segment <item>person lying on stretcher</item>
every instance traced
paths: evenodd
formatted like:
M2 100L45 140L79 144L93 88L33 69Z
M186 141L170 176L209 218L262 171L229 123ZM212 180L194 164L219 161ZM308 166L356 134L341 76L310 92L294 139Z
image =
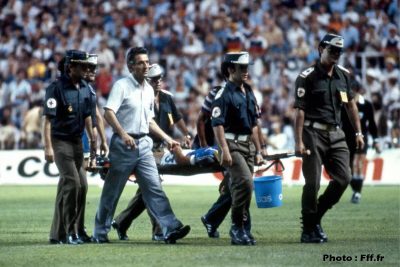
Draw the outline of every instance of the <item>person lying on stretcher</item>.
M164 150L153 152L160 175L161 174L184 175L191 175L205 173L210 173L223 171L225 169L218 163L218 151L216 146L204 148L200 148L193 150L183 150L180 146L176 146L169 151ZM265 156L262 165L258 166L257 172L262 172L267 170L275 164L277 170L283 171L284 167L280 159L291 157L294 156L301 157L304 155L299 155L292 152L286 152L288 153L274 154ZM107 173L110 166L108 158L99 156L97 159L96 165L100 175L103 180ZM268 165L265 165L268 161L272 162ZM307 150L306 155L310 154L309 150Z
M218 152L216 147L201 148L193 150L183 150L180 146L176 146L169 150L158 150L153 152L156 162L160 174L165 174L188 175L205 172L209 172L213 170L218 171L220 169L217 156ZM100 175L103 180L108 171L110 164L109 159L102 156L97 156L97 164L98 168L95 170L88 170L90 171L94 171L98 170Z
M202 166L204 167L217 162L217 158L218 152L216 147L201 148L193 150L184 150L179 146L174 146L170 151L166 150L162 151L158 151L153 153L156 160L157 166L174 165L180 165L187 166L191 165Z

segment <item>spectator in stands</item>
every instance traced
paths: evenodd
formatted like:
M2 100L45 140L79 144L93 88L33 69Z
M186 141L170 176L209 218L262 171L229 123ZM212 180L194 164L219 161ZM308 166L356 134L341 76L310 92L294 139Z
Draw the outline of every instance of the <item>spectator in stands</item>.
M359 30L355 27L350 18L346 18L343 22L343 27L341 28L340 33L344 38L346 41L344 45L344 46L346 50L356 51L358 50L359 42L360 44Z
M387 37L382 40L382 52L383 52L385 56L392 57L397 58L395 59L399 60L400 46L400 36L398 33L397 27L394 25L390 25L389 28L389 33Z
M245 46L245 38L243 34L239 31L238 30L238 26L237 22L231 22L229 27L230 31L227 36L226 38L225 45L225 51L228 52L236 52L244 50Z
M329 31L338 33L342 30L343 26L343 22L341 16L341 14L337 12L333 12L329 22L328 27L327 25Z
M296 46L292 49L291 56L293 56L293 58L303 61L305 61L311 50L309 46L305 41L305 40L303 36L299 36L297 40L297 42Z
M95 83L97 90L99 90L101 94L101 96L107 99L110 92L113 80L113 78L111 74L109 69L103 64L99 64L99 69L98 74L96 78L96 82Z
M391 105L400 104L400 88L398 80L399 78L398 73L396 76L396 73L393 73L387 76L387 86L385 92L383 96L383 105L389 108L390 108Z
M28 77L30 79L41 79L45 78L46 72L46 66L42 60L40 58L33 56L32 58L31 56L31 60L30 64L27 69Z
M31 86L27 79L25 69L18 69L16 79L12 81L9 85L10 98L12 107L12 120L13 124L19 127L23 117L29 108L30 99L31 95Z
M280 63L288 61L288 56L298 54L297 39L290 37L297 20L306 33L304 44L311 48L325 35L329 26L331 17L334 22L331 26L338 30L343 26L341 34L347 36L345 45L353 46L351 50L347 50L344 57L360 76L364 78L366 68L383 66L383 59L390 55L396 62L394 68L398 70L399 52L397 1L349 1L345 0L323 1L236 1L176 1L172 4L165 0L150 6L151 1L130 2L126 1L117 1L114 6L112 1L103 1L98 5L91 5L89 1L5 1L0 12L0 71L6 83L12 81L21 67L28 70L29 83L36 83L36 79L41 79L44 88L56 75L54 64L60 60L56 54L62 54L69 49L80 49L82 45L98 54L101 63L102 48L98 40L107 40L107 48L114 56L114 60L105 60L104 64L108 67L103 88L104 96L108 96L109 80L115 81L128 73L118 62L123 62L126 49L130 46L149 46L151 61L162 62L168 75L167 86L173 89L177 87L176 77L179 76L179 66L186 63L192 82L185 77L187 92L185 99L203 71L208 75L207 82L213 84L211 77L216 77L220 60L220 55L227 46L227 36L231 35L229 44L234 46L238 36L245 36L259 29L261 36L268 42L268 53L263 52L258 58L252 54L256 64L250 70L255 87L262 91L280 86L281 75L285 74L285 66ZM188 40L191 35L198 39L198 47L203 46L204 53L182 55L183 40ZM298 67L311 63L319 57L314 50L305 58L301 57L295 61ZM364 66L360 57L367 57L368 65ZM357 43L355 31L359 32L358 47L353 45ZM262 76L265 71L270 75L266 78ZM254 32L251 38L257 39ZM231 24L235 31L229 29ZM371 51L376 53L372 58Z
M2 119L0 122L0 150L6 150L15 149L18 138L19 133L18 128L13 125L11 118L11 109L12 108L8 107L4 109L3 110L2 115Z
M36 58L40 59L42 61L47 61L52 57L53 53L53 51L49 48L47 39L43 38L41 38L38 43L39 43L37 48L33 50L33 57Z
M292 25L287 32L286 36L292 49L296 48L298 44L298 40L300 36L304 41L306 38L306 33L300 24L300 21L295 19L294 21L293 19Z
M103 64L106 69L111 70L115 63L115 57L113 51L108 47L106 38L100 41L100 45L98 55L98 60L99 64Z
M382 94L382 87L379 81L379 77L380 77L379 73L376 69L370 68L369 68L366 73L366 84L362 87L366 88L367 92L365 96L369 101L371 98L371 94Z
M367 23L369 24L366 27L366 32L364 33L364 37L361 41L362 47L365 52L379 52L381 49L381 40L377 32L375 25L371 23Z
M268 137L268 144L275 150L283 150L288 148L288 138L285 133L282 132L282 126L280 121L277 121L271 124L271 133Z
M10 105L10 93L7 85L2 74L0 72L0 121L2 118L2 112L4 108Z
M21 130L20 144L20 148L31 149L37 149L41 147L41 142L42 138L41 131L42 127L41 124L42 120L41 119L43 107L42 101L34 102L31 109L25 114L22 125Z

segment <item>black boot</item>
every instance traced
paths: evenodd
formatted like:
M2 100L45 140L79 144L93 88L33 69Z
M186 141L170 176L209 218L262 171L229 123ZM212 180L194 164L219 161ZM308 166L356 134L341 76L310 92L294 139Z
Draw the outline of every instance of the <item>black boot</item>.
M303 227L302 228L301 238L300 239L301 243L322 243L324 242L322 238L317 234L316 227L316 215L314 214L304 214L301 218Z
M233 245L253 245L252 242L246 233L246 232L243 227L239 227L233 224L230 229L231 243Z
M328 240L328 238L321 225L321 222L322 218L327 211L329 209L325 206L319 201L318 205L317 206L317 211L318 209L315 219L315 228L316 234L324 241L322 242L327 242Z
M243 227L247 235L251 241L251 244L254 245L256 244L256 241L254 237L251 232L251 221L250 214L247 214L249 215L245 217L243 221Z

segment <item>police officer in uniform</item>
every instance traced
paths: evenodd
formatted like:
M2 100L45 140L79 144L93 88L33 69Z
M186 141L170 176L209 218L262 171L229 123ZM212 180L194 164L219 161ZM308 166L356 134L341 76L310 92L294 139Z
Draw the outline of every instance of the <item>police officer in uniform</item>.
M210 238L219 238L219 233L218 228L223 221L230 210L232 203L229 181L230 181L229 173L227 171L223 171L223 175L224 177L219 186L219 192L220 194L217 200L212 205L205 215L201 216L201 220L206 229L207 233ZM197 135L194 139L192 146L193 150L202 147L207 147L216 145L213 130L211 124L211 112L212 104L219 90L223 88L222 86L215 86L210 91L204 101L197 121ZM251 235L251 222L250 213L248 210L247 218L244 222L244 227L250 238L255 242ZM229 79L229 73L226 67L226 63L221 63L221 72L225 80ZM260 125L258 127L261 147L263 147L264 141L262 137ZM263 156L267 154L266 149L262 151Z
M220 161L221 165L225 167L231 176L230 185L232 200L231 214L232 224L230 231L231 240L231 244L236 245L254 245L255 241L250 238L248 234L252 235L244 229L244 222L247 218L252 195L253 173L254 163L259 164L263 161L259 140L257 124L257 111L256 100L250 86L244 82L248 79L249 52L239 52L235 53L227 53L224 58L223 62L224 66L229 74L229 77L225 87L218 92L212 105L212 124L215 136L219 147Z
M341 36L329 33L323 37L318 47L320 58L316 64L300 73L295 84L295 105L296 110L295 129L295 149L297 153L306 154L306 149L310 150L310 154L303 157L302 169L305 180L302 196L302 217L303 229L300 240L304 243L318 243L327 242L327 237L321 226L321 220L328 209L338 202L350 181L349 151L346 142L344 132L340 129L341 121L341 107L344 105L356 131L355 137L357 147L362 148L364 143L353 93L350 87L349 71L337 64L339 58L342 52L344 40ZM323 194L317 199L320 186L322 163L332 179Z
M82 136L85 126L88 132L90 140L91 157L90 166L95 166L95 157L96 145L92 127L96 124L95 117L95 102L92 94L87 84L83 79L89 54L76 50L68 50L65 56L65 71L61 77L50 85L46 90L44 110L44 141L45 157L47 161L51 162L55 161L60 174L57 192L53 221L50 233L50 243L55 244L65 243L74 245L83 243L79 236L76 227L77 221L79 216L84 216L81 211L84 207L82 194L86 194L87 186L85 172L83 169L83 159Z
M77 217L76 227L79 238L84 242L87 243L91 242L91 237L87 234L86 229L84 222L86 202L86 197L88 189L87 179L85 179L83 184L81 184L82 190L80 199L81 207L78 213L78 219ZM107 143L103 118L97 105L96 106L96 125L93 125L93 134L96 140L98 136L100 140L100 155L107 156L109 149ZM88 84L89 87L92 94L93 100L96 104L96 94L95 90L91 84L95 81L97 65L97 54L89 54L89 57L87 61L85 75L84 73L84 78ZM84 152L84 166L80 170L86 172L86 168L90 170L89 166L90 154L90 148L88 135L85 130L82 137Z
M154 119L157 124L167 135L172 136L173 134L173 126L176 125L184 137L183 144L185 148L190 146L191 137L181 114L177 109L172 97L171 93L162 89L162 85L163 71L160 65L156 64L151 64L147 77L150 84L154 88L155 102L154 109L155 117ZM112 223L113 228L116 229L118 236L120 240L128 240L127 230L135 219L146 209L142 196L140 187L135 195L131 200L126 208L116 217ZM155 218L149 213L152 225L152 239L155 241L162 241L164 238L161 230ZM158 152L163 153L165 146L163 140L151 133L150 136L153 140L153 152L156 153Z

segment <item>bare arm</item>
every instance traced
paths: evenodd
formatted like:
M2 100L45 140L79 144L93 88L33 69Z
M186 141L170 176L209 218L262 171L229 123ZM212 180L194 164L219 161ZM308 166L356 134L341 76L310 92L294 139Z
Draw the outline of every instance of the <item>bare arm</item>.
M264 137L264 134L262 133L261 120L262 119L257 119L257 124L259 140L261 148L261 150L260 150L263 157L267 156L268 155L267 148L267 141Z
M127 146L132 148L135 149L136 149L136 145L133 137L129 136L122 127L118 121L115 114L113 110L109 109L105 109L104 117L108 124L113 128L114 132L118 134Z
M202 147L206 147L208 146L206 138L205 129L205 122L208 116L210 115L206 115L204 112L200 111L198 119L196 125L197 129L197 133L199 140L200 146Z
M217 125L219 126L213 127L214 134L221 151L222 151L222 154L220 160L220 164L223 166L231 166L232 164L232 159L230 154L228 145L225 138L225 134L224 129L222 125Z
M153 119L150 122L149 126L150 132L166 142L167 142L169 148L172 148L177 145L179 146L179 143L175 141L162 130Z
M354 99L353 99L346 104L345 103L345 107L351 123L356 132L356 137L355 135L356 141L356 147L357 149L361 149L364 147L364 143L363 136L361 131L361 127L360 120L358 113L358 109L356 103Z
M89 168L93 167L96 165L96 161L97 143L97 133L93 127L92 121L92 117L90 116L85 119L85 125L86 131L88 135L88 139L90 140L89 145L90 143L90 155Z
M253 127L252 132L252 140L255 145L256 149L256 154L255 158L256 162L255 162L257 166L263 162L263 158L261 152L260 138L261 138L259 134L260 128L258 124L257 125Z
M189 148L190 146L191 141L191 137L183 119L181 118L180 120L176 122L176 125L177 127L184 136L184 143L185 147Z
M49 162L54 162L54 152L52 147L51 134L51 123L48 117L47 116L43 116L42 121L43 119L42 135L44 144L45 160Z
M302 135L304 124L304 119L305 115L304 110L296 108L295 113L295 152L299 154L304 154L306 153L306 149L304 146L303 140L302 139Z
M104 122L102 116L98 107L96 105L96 111L97 131L101 141L100 149L100 153L103 155L107 155L109 151L109 149L107 143L105 132Z

